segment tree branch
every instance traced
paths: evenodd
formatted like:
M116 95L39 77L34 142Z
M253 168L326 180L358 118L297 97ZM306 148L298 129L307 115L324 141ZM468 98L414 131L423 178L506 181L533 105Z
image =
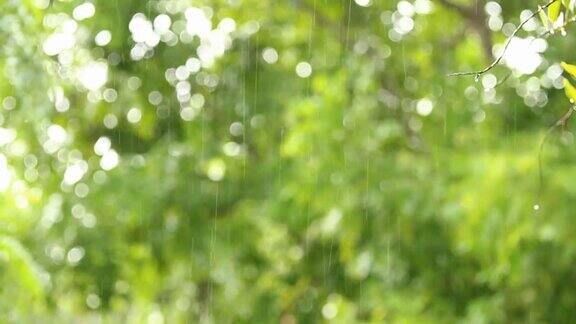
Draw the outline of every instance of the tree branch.
M450 0L435 0L438 2L448 9L451 9L457 12L462 16L468 19L472 19L475 17L475 13L471 8L455 3Z
M524 26L527 23L536 16L543 10L547 8L556 2L561 0L552 0L545 5L540 7L537 11L533 12L529 17L520 23L520 25L516 28L512 34L507 40L501 53L490 65L483 69L478 71L460 72L448 74L448 76L461 76L474 75L477 80L482 74L483 74L489 71L493 68L500 63L506 52L512 40L516 35ZM444 0L437 0L440 1L446 1Z
M492 51L492 40L491 31L485 25L486 18L485 12L476 10L479 4L482 8L485 1L483 0L479 0L475 7L467 6L452 2L452 0L436 0L445 7L456 12L466 20L472 29L479 35L484 53L487 60L490 60L494 58Z
M543 37L554 34L555 32L560 31L564 31L567 26L576 21L576 16L574 16L569 19L562 25L558 27L552 28L540 34L539 37Z
M572 117L576 109L576 106L571 106L565 114L556 122L549 128L541 142L539 147L538 158L539 187L539 192L538 196L541 197L541 192L544 186L543 160L544 147L548 139L553 132L559 127L563 130L566 126Z

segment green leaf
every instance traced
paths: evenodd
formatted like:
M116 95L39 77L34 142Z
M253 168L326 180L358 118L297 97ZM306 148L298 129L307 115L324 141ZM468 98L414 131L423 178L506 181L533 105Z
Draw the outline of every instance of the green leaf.
M557 0L557 1L551 4L548 8L548 16L549 20L553 23L557 20L561 10L562 6L562 5L561 1Z
M576 78L576 65L569 64L565 62L561 62L561 65L564 70L565 71L571 75L571 76Z
M576 89L565 77L564 79L564 86L566 95L570 100L572 103L576 103Z
M548 17L545 12L541 6L539 6L539 16L543 26L548 30L550 29L551 25L550 21L549 21Z

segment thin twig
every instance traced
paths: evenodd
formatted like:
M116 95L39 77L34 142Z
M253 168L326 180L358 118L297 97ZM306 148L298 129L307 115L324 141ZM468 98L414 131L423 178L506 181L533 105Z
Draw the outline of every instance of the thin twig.
M504 76L505 77L501 79L493 88L493 89L498 87L504 83L506 81L507 81L512 74L512 71L510 71Z
M568 20L562 25L558 27L549 29L545 31L540 34L536 38L532 38L529 44L530 46L536 40L545 37L549 36L554 34L555 32L564 30L565 28L571 24L571 23L576 21L576 16L574 16Z
M528 18L521 22L519 26L516 28L512 34L507 40L503 49L501 53L490 65L483 69L478 71L458 72L448 74L448 76L463 76L474 75L476 79L496 66L503 58L508 48L516 34L523 28L526 23L527 23L536 16L543 10L547 8L556 2L561 0L552 0L545 5L538 8L538 10L532 13Z
M573 16L573 17L569 19L562 25L558 27L547 30L539 35L538 38L541 38L550 35L554 34L557 31L563 30L564 29L570 24L576 21L576 16Z
M539 184L539 194L542 192L544 184L543 165L543 156L544 146L552 133L559 127L564 128L570 120L576 110L576 106L571 106L567 112L556 122L548 129L546 133L539 146L538 159Z

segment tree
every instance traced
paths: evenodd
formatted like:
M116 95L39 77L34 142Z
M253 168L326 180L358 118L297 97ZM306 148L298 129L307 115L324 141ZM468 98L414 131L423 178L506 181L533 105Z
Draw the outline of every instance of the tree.
M547 130L563 114L567 106L562 87L574 99L561 67L573 75L570 55L575 42L569 37L553 37L573 13L573 3L455 1L264 1L246 0L176 1L7 1L0 3L0 54L0 111L0 317L4 321L22 321L197 322L372 322L533 321L568 322L575 318L573 286L575 253L572 242L573 138L568 116L539 155L539 144ZM510 38L509 53L478 77L478 82L446 75L485 66ZM544 26L526 16L547 11ZM520 52L531 59L525 66L512 54Z

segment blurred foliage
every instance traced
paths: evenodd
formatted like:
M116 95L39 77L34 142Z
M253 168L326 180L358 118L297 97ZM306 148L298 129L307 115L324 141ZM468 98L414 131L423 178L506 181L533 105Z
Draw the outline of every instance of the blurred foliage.
M500 64L475 83L473 78L446 77L449 72L478 69L490 63L481 43L503 44L512 27L519 25L522 10L538 8L539 1L487 1L253 0L161 0L151 1L1 0L0 5L0 265L0 322L257 323L364 323L539 322L568 323L576 320L576 241L571 209L576 192L572 124L553 130L541 147L546 130L569 108L563 93L561 61L576 62L574 37L548 36L534 73L520 73ZM544 26L520 31L517 37L538 36ZM470 18L445 3L469 8Z

